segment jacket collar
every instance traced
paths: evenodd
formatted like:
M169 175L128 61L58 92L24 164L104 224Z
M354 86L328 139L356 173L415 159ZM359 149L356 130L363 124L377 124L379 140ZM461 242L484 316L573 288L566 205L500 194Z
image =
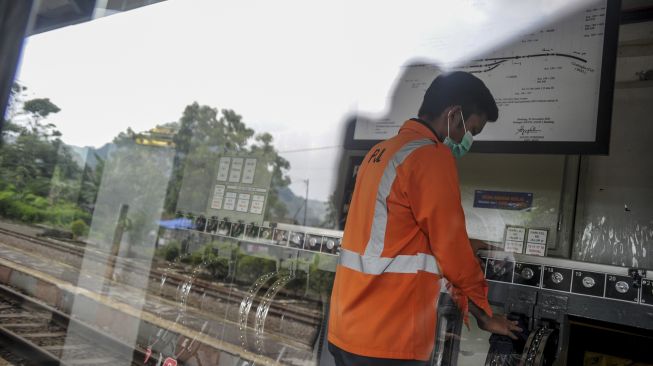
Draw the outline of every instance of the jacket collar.
M437 143L441 141L440 140L435 130L424 121L420 119L416 118L411 119L406 121L402 126L399 131L400 133L405 130L409 130L417 133L420 135L430 139Z

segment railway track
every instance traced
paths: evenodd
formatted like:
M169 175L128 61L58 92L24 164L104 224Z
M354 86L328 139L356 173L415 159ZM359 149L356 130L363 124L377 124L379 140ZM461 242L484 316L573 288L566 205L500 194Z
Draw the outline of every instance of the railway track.
M0 342L5 349L9 349L19 357L36 365L116 365L121 364L142 365L145 358L145 351L135 348L116 338L102 332L79 321L56 309L41 303L32 298L4 285L0 285Z
M65 253L81 256L83 256L85 251L85 247L84 246L61 242L54 242L30 235L25 234L17 231L11 230L4 228L0 228L0 233L27 241L37 245L52 248Z
M147 272L141 268L149 266L141 266L128 262L117 263L116 257L96 250L88 250L84 246L61 242L55 242L0 227L0 234L11 236L34 244L79 257L91 259L106 263L115 268L122 268L127 271L149 276L154 283L160 282L163 277L168 285L180 287L188 283L189 276L172 270L162 271L154 268ZM204 280L195 277L190 291L199 296L211 298L224 302L232 303L237 306L247 294L247 289L229 288ZM318 311L288 304L283 305L274 303L270 306L269 314L281 317L314 327L319 327L322 320L322 313Z

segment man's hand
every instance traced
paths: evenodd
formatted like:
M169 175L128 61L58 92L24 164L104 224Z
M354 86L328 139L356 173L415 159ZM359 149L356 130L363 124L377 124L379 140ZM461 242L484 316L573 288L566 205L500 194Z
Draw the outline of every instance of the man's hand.
M519 338L512 332L522 332L523 330L518 326L518 322L507 319L505 315L495 315L491 318L486 315L485 316L477 317L477 323L480 329L496 334L503 335L507 336L515 340Z

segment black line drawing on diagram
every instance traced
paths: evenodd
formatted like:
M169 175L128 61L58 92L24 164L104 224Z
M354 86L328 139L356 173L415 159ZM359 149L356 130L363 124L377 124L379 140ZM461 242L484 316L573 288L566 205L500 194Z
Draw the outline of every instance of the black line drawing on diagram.
M565 53L550 52L548 53L541 53L533 54L498 57L490 57L481 59L473 60L470 64L461 66L458 69L466 71L470 73L485 73L493 70L510 60L516 60L546 57L556 57L567 58L587 64L588 60L573 54ZM572 65L577 66L577 63L572 62Z

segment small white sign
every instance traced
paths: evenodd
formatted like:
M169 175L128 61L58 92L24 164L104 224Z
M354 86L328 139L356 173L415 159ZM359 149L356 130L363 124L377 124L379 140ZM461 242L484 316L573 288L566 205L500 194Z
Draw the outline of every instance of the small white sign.
M247 158L245 161L243 172L242 181L242 183L247 184L252 184L254 181L256 166L257 160L254 158Z
M527 243L526 248L526 254L530 255L545 256L546 246L545 244L541 244Z
M217 198L214 198L211 203L211 208L214 209L221 209L223 204L223 198L221 197Z
M524 245L523 241L516 241L506 240L505 243L504 251L508 252L519 253L523 253Z
M547 230L539 229L529 229L527 238L528 236L527 242L529 243L546 245L547 241L548 232Z
M219 181L227 181L229 174L229 170L231 158L227 157L221 157L219 160L219 164L218 168L217 179Z
M241 212L247 212L249 208L250 195L241 193L242 194L238 194L238 199L236 209L236 211Z
M548 234L548 230L542 229L529 229L527 237L526 254L533 255L541 256L545 256L547 239Z
M224 200L223 209L225 210L229 210L233 211L235 209L236 205L237 194L234 192L226 192Z
M523 227L511 226L507 226L506 229L506 235L505 240L508 241L519 241L524 242L526 234L526 229Z
M212 209L221 209L222 207L224 194L225 192L225 186L223 185L216 185L215 188L211 206Z
M264 204L265 200L265 196L259 195L253 195L250 209L250 213L257 214L262 214L263 212Z
M231 170L229 174L229 182L234 183L239 183L240 181L243 168L244 159L242 158L233 158L232 161L231 166Z

